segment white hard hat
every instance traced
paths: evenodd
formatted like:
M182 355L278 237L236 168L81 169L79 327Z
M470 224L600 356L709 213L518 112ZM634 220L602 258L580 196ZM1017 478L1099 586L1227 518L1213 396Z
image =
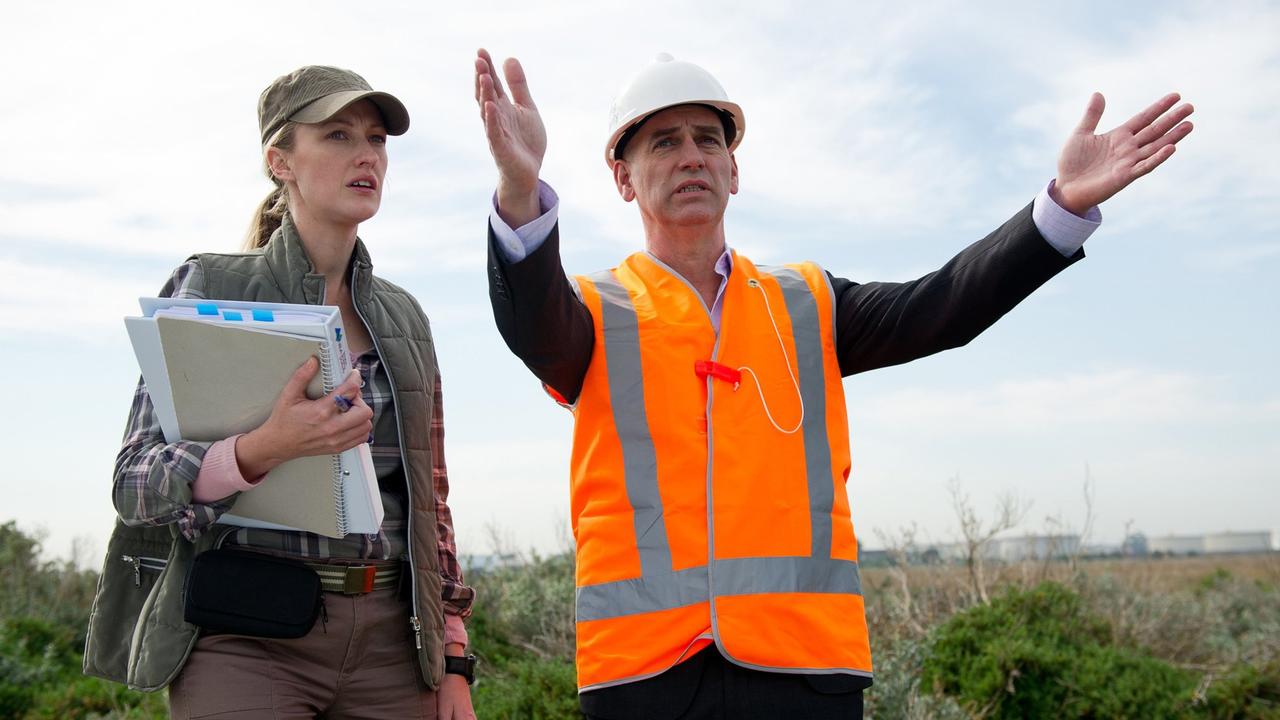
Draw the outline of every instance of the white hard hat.
M609 138L605 148L606 162L611 169L616 158L614 151L620 140L629 130L662 109L685 104L702 104L710 106L730 116L735 131L727 149L732 153L745 133L745 119L741 108L729 100L722 86L708 71L694 64L675 60L670 54L660 53L654 62L644 69L626 84L613 102L609 124Z

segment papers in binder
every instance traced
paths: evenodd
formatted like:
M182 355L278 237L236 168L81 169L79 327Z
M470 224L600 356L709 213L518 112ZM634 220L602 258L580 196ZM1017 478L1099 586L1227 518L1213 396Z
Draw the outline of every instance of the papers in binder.
M337 307L181 299L145 298L141 300L143 317L124 319L166 441L215 441L257 428L269 417L277 396L294 371L310 357L318 357L321 368L307 389L308 397L317 398L337 387L351 370ZM295 458L276 467L252 490L240 493L232 509L219 521L242 526L305 530L333 537L378 531L384 514L368 444L362 444L341 454Z

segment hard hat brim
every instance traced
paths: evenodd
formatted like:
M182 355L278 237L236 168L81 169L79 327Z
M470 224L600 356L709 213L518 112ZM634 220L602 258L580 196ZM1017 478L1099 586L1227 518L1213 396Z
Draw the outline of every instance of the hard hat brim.
M709 100L689 99L656 108L643 113L639 113L618 126L608 140L605 156L607 166L611 168L616 161L623 159L614 155L619 143L623 137L655 115L665 110L685 105L703 105L728 114L733 121L735 132L733 139L728 143L728 151L731 153L735 151L745 133L745 119L741 107L735 103L722 100Z

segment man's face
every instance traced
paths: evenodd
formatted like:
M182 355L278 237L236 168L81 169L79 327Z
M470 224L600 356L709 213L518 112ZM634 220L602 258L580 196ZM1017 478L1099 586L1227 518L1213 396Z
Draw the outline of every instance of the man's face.
M661 111L646 121L626 146L624 158L614 163L615 181L620 194L627 201L636 200L644 217L660 226L683 226L720 223L730 196L738 191L738 173L735 159L727 150L723 126L718 115L708 107L700 105L681 105Z

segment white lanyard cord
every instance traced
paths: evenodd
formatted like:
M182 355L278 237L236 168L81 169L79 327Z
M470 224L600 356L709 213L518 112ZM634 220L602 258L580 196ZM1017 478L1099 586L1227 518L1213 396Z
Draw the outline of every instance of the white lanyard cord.
M746 366L739 367L738 371L750 374L754 381L763 407L770 422L778 431L784 434L793 434L798 431L804 422L805 410L803 397L800 392L799 385L791 366L790 360L779 330L771 310L766 292L757 280L749 279L747 285L759 290L764 300L769 317L784 358L784 362L800 403L800 418L795 426L789 430L784 429L774 420L764 395L759 379L751 368Z

